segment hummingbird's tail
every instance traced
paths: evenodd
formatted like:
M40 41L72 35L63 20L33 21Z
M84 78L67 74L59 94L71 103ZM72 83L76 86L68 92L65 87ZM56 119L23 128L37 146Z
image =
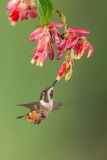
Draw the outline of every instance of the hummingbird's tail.
M23 118L25 116L18 116L17 119Z

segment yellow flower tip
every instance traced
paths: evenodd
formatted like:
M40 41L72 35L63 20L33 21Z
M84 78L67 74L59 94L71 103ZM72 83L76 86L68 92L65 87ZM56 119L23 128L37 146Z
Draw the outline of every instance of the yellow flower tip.
M65 55L64 59L65 57L65 61L68 57L68 55Z
M60 77L58 75L56 79L58 81L60 81Z
M34 64L35 62L34 58L33 60L32 58L31 63Z
M92 55L92 53L90 49L89 49L88 53L87 58L90 58Z
M78 56L77 59L79 60L81 57L82 56Z
M15 26L15 24L17 23L13 22L12 21L11 26Z
M41 58L40 56L36 62L36 66L40 66L40 62L41 64L40 60Z
M75 56L71 56L71 59L74 60L75 58Z
M88 59L90 55L88 53L87 57Z
M39 66L39 63L36 63L36 66Z
M75 55L74 58L76 60L79 58Z
M44 66L42 65L44 64L40 62L40 67Z

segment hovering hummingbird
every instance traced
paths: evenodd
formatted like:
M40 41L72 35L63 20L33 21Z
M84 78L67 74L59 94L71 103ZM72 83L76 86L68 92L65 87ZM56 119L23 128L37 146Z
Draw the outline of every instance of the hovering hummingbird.
M62 104L62 102L53 102L53 88L55 84L58 81L56 80L52 85L46 88L41 92L40 99L38 102L33 102L26 104L19 104L19 106L23 106L28 108L32 110L31 111L25 115L17 117L18 118L22 118L28 121L29 122L34 122L34 124L38 124L47 117L48 117L48 116L51 112L56 110L59 109Z

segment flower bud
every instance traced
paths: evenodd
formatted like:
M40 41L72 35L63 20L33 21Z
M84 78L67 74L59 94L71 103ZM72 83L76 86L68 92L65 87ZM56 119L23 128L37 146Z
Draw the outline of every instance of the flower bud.
M65 75L65 80L66 82L70 80L73 74L73 72L70 68L69 72Z

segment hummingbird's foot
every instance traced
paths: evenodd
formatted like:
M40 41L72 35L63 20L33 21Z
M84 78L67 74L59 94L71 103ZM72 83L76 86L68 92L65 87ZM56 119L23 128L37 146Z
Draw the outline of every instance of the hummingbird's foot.
M37 120L34 122L34 126L36 124L40 124L41 120Z
M39 123L38 124L42 123L41 122L41 120L37 122Z
M37 124L38 121L36 120L34 123L34 125Z

